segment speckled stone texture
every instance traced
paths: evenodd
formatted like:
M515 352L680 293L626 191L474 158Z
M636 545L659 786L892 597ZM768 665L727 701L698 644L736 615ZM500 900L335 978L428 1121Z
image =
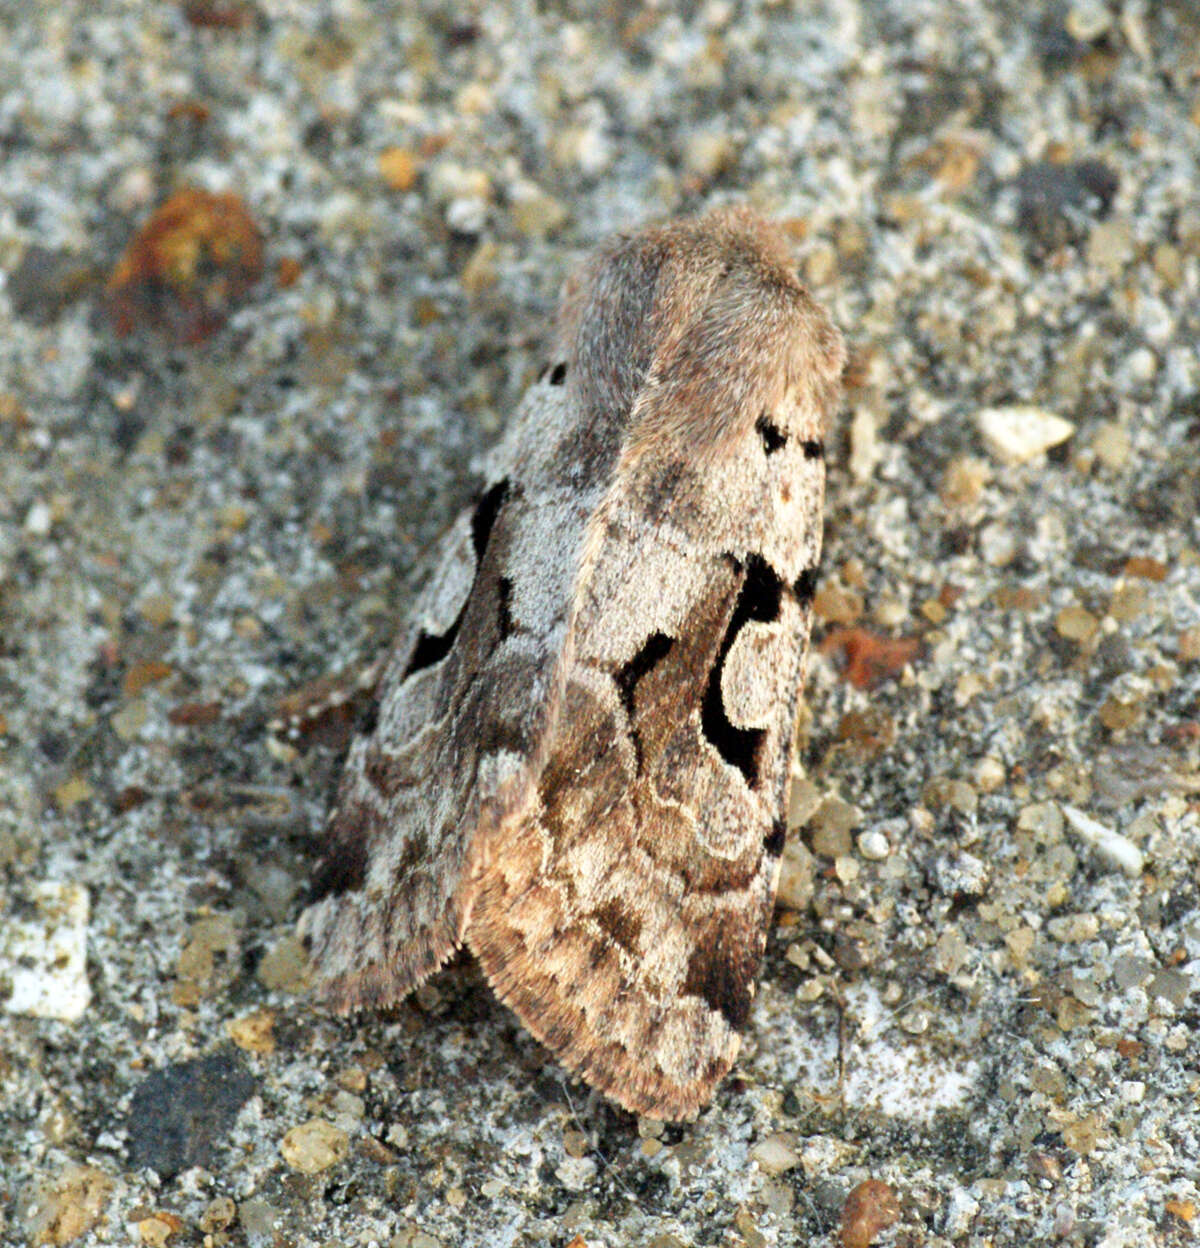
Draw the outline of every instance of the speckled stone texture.
M0 921L0 1239L3 1244L596 1245L1189 1245L1200 1227L1200 75L1200 15L1191 0L1068 0L1039 6L978 0L838 0L810 5L566 6L207 0L154 4L30 0L0 5ZM840 433L831 446L826 554L782 893L744 1055L708 1111L686 1128L635 1120L571 1084L461 960L390 1016L334 1021L311 1006L293 925L337 772L345 725L281 744L266 729L281 699L310 680L377 656L409 596L421 553L472 493L471 461L491 443L542 362L547 316L569 269L608 229L743 199L785 223L807 281L846 331L853 351ZM156 1091L196 1058L237 1074L236 1097L188 1120L187 1148L153 1171ZM84 934L86 983L73 953L48 991L13 990Z

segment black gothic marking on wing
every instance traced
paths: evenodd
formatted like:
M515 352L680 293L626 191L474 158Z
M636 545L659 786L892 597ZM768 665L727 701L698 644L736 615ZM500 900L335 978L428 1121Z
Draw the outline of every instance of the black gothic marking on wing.
M560 386L564 384L567 372L567 363L559 362L550 369L548 379L550 385L556 386Z
M755 428L763 444L765 453L769 456L784 447L787 442L787 437L771 420L767 413L763 413L756 423Z
M509 492L509 484L507 480L502 480L491 487L477 503L471 520L472 538L477 566L482 563L487 544L501 508Z
M619 668L614 674L614 680L618 688L621 701L631 725L631 732L639 773L642 767L642 745L635 727L633 727L636 691L639 683L670 651L674 643L673 639L659 632L654 632L646 640L636 654Z
M405 679L417 672L433 666L442 661L451 650L458 633L462 617L461 613L444 634L431 634L421 633L404 672Z
M825 447L823 442L819 440L807 440L802 443L802 448L804 455L807 460L823 460L825 455Z
M763 729L741 729L734 726L726 715L721 692L721 681L725 660L742 627L751 620L768 623L778 618L781 603L783 583L767 562L759 555L751 555L745 564L745 577L715 663L710 673L703 703L701 721L704 735L726 763L740 770L750 788L756 788L761 778L758 771L759 753L765 734Z
M815 593L818 570L815 566L801 572L792 587L793 593L798 603L802 606L806 606L811 603Z
M498 582L498 636L501 641L510 636L516 628L511 612L512 579L508 577L499 577Z
M319 863L310 881L306 904L311 905L330 895L357 892L365 885L368 860L368 835L364 819L333 847Z
M770 830L764 838L763 843L764 852L770 857L779 858L782 854L786 839L786 822L780 819L774 821Z
M403 675L405 679L417 672L436 665L448 655L455 642L470 598L469 593L456 619L443 634L431 634L421 631ZM476 560L476 575L481 564L486 547L500 510L509 492L509 483L505 480L491 487L477 503L471 521L472 543Z

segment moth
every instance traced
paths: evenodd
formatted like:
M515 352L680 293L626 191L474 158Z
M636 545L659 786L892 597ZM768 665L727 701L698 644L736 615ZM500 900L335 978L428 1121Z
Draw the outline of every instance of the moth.
M783 852L790 763L821 541L825 434L838 398L845 353L840 333L798 280L783 233L744 208L620 235L601 247L564 292L553 356L487 463L480 499L451 527L383 669L374 728L351 746L329 827L329 843L301 922L319 990L337 1011L395 1004L466 944L497 994L565 1067L631 1111L669 1121L694 1117L733 1064L753 1000Z

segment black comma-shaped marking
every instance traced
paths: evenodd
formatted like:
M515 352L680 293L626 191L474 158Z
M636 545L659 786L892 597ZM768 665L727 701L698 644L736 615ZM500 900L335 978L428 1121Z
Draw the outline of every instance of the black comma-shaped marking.
M636 654L613 674L624 709L632 726L634 717L636 690L641 680L666 657L674 644L672 639L664 634L657 632L650 635ZM639 774L642 769L642 744L635 729L631 729L631 736L634 747Z
M771 456L786 446L789 438L771 419L765 412L756 422L755 428L762 442L765 454ZM823 460L825 455L824 443L818 439L811 439L801 442L803 456L808 460Z
M778 618L784 584L762 556L751 555L745 566L745 577L715 663L710 673L702 709L701 722L704 735L726 763L739 769L750 788L756 788L761 778L758 771L759 755L765 732L761 729L741 729L734 726L726 715L721 692L721 680L726 657L743 626L751 620L769 623Z
M471 521L472 544L476 560L476 573L477 577L496 520L509 491L509 485L506 479L491 487L477 503ZM469 593L456 619L443 634L430 634L421 631L404 674L405 678L441 662L451 650L457 637L470 597ZM501 593L501 617L500 626L503 633L507 603L502 586Z
M781 449L787 444L787 436L773 423L765 412L756 423L755 428L763 444L765 453L769 456Z

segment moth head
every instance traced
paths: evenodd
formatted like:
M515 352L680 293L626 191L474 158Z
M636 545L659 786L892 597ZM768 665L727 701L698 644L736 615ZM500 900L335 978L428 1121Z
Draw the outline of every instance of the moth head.
M560 348L568 362L567 378L587 408L626 420L625 455L636 459L648 451L701 463L732 453L735 444L754 436L764 413L780 437L819 442L838 393L845 357L841 335L798 278L784 234L747 208L719 211L612 241L568 288L559 321Z

